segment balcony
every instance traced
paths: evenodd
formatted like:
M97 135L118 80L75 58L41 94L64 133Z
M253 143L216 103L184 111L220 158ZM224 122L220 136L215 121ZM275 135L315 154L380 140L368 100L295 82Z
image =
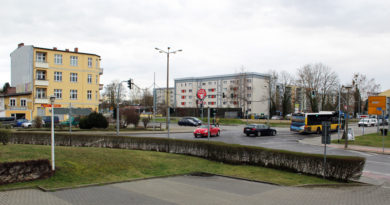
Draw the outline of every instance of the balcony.
M99 90L103 90L104 84L99 84Z
M48 68L49 67L47 62L35 62L35 67L44 68Z
M105 69L101 68L100 67L99 74L99 75L103 75L103 70Z
M40 104L49 104L49 99L45 98L35 98L34 101L35 103Z
M24 107L11 106L7 106L7 109L10 110L27 110L27 107L24 106Z
M49 81L47 80L35 80L35 86L48 86L49 85Z

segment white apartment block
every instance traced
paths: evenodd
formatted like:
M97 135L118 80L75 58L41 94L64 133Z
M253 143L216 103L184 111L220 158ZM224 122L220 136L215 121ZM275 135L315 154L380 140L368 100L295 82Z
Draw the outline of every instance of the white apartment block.
M205 89L207 94L203 104L206 109L207 107L214 108L242 108L243 112L248 111L248 114L268 114L269 106L269 82L270 76L267 74L263 74L251 72L222 75L199 77L194 77L175 79L175 107L180 108L195 108L200 107L201 102L197 99L196 94L199 89Z
M155 88L154 90L154 94L156 102L156 105L165 105L166 103L166 88ZM169 88L169 105L173 106L174 104L174 99L175 101L174 94L174 88Z

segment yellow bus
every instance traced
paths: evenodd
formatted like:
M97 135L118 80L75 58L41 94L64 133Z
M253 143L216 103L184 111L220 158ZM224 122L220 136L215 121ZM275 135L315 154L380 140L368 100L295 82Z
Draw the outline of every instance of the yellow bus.
M318 134L322 132L322 123L323 121L327 121L331 122L331 131L336 131L341 127L338 123L338 112L326 111L322 111L318 113L296 113L292 114L291 122L290 131L302 133L318 133Z

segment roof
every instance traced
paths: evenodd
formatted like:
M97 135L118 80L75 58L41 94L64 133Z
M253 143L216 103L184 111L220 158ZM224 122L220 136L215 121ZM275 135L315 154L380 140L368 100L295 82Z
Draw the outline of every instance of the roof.
M177 81L192 81L205 80L209 79L226 78L233 78L238 76L242 74L244 74L248 76L252 76L264 78L268 78L271 76L268 74L264 74L253 72L246 72L244 73L229 74L221 75L204 76L202 77L196 77L178 78L174 80Z
M390 97L390 89L388 90L387 90L381 93L379 93L379 96L383 96Z
M38 49L48 50L53 51L59 52L72 53L81 54L92 55L96 56L100 58L100 56L96 54L89 53L77 52L72 51L68 50L70 51L56 49L56 50L48 48L37 47L33 46L33 48Z

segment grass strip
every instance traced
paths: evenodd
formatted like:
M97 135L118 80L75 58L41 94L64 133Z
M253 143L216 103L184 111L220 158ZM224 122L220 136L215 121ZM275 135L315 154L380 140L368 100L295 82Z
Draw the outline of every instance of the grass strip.
M48 179L40 180L29 182L9 184L0 186L0 190L28 187L40 186L47 189L66 187L75 187L84 185L93 184L116 182L135 179L174 175L185 174L196 172L204 172L235 177L268 182L284 185L321 184L340 184L337 182L323 179L318 177L310 176L262 167L239 165L230 165L190 156L157 152L131 150L100 148L72 147L64 147L56 146L56 172L54 176ZM10 145L0 145L0 162L19 161L35 159L50 159L50 146L34 145Z
M382 147L383 145L383 136L379 133L373 133L371 134L367 134L363 136L357 136L354 141L349 140L348 143L348 144L353 145L357 145L375 147ZM385 146L386 148L390 148L390 137L388 132L388 136L384 136L385 140ZM338 141L336 140L332 140L332 143L338 144L343 144L346 142L344 140L340 140L340 142L338 143Z

